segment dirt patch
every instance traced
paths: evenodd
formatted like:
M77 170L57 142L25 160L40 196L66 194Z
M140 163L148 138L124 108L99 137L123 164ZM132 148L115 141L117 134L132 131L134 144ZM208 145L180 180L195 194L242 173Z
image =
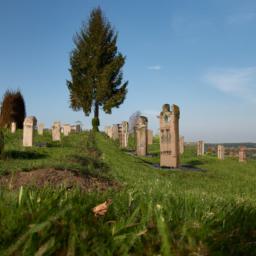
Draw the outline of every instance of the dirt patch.
M68 189L76 188L77 187L83 190L88 192L96 190L100 191L104 191L111 187L116 188L121 187L117 182L102 178L91 176L93 175L84 175L79 173L79 172L67 170L45 169L40 169L27 172L18 172L14 174L11 174L0 177L0 186L7 187L14 190L18 189L22 186L30 186L43 187L47 186L55 188L62 186Z

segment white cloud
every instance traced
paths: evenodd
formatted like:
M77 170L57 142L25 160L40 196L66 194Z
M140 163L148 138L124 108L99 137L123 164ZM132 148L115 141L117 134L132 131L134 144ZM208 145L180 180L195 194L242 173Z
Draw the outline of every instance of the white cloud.
M148 66L147 69L152 70L153 70L157 71L162 69L163 68L159 65L155 65L153 66Z
M209 84L217 89L222 92L230 95L234 95L249 101L256 103L256 67L248 67L244 68L235 68L217 69L213 69L207 72L205 76L204 75L204 80Z
M229 15L227 18L227 23L231 25L244 24L254 21L256 17L256 12L248 12L244 13L240 13Z

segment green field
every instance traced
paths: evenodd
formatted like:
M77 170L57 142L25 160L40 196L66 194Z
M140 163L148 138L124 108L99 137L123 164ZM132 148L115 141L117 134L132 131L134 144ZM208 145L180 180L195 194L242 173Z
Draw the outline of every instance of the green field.
M43 189L24 187L16 192L1 187L0 196L0 255L256 255L256 160L250 160L246 163L238 163L238 160L229 158L222 161L213 156L197 157L193 147L186 148L181 162L206 171L164 170L156 169L150 164L159 162L159 145L157 141L150 147L151 157L139 158L119 149L117 144L100 133L95 134L89 133L73 134L63 139L61 143L52 143L50 133L34 139L39 146L24 150L21 146L22 135L20 131L16 135L5 132L5 153L0 162L0 173L3 175L11 172L26 171L43 168L50 168L76 170L80 172L117 181L121 185L117 188L112 186L106 191L84 192L78 189L53 188L47 187ZM95 217L92 212L93 207L107 200L112 198L112 204L105 216Z

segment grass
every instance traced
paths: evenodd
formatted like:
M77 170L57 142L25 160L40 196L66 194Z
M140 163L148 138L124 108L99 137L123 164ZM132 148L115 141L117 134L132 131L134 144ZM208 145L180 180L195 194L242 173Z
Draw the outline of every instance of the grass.
M153 157L146 158L138 158L120 150L115 143L102 134L93 135L85 133L72 135L58 144L52 144L49 133L42 137L35 137L38 143L47 142L49 146L41 148L37 147L24 150L20 145L21 133L14 135L6 134L5 159L0 160L0 170L2 174L11 171L28 170L45 167L52 167L90 172L106 176L122 183L122 188L118 191L111 189L105 192L94 192L85 194L78 190L67 191L63 189L53 190L48 188L38 189L23 188L18 192L13 192L1 189L0 194L0 255L128 255L256 255L256 193L255 189L256 175L256 164L255 160L249 160L247 164L240 163L235 159L218 160L213 156L196 157L194 147L186 148L185 153L182 157L182 163L208 170L204 172L170 171L154 169L150 164L159 161L159 147L157 139L150 148ZM102 217L94 217L91 210L96 205L110 198L114 201L106 215ZM101 166L108 166L109 172L100 172ZM75 156L88 160L82 161L75 161ZM97 152L95 161L95 148Z

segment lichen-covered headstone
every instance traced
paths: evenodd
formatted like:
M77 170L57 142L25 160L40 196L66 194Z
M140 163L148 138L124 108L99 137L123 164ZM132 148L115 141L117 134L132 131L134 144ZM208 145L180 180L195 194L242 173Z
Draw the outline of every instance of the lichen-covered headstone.
M60 141L61 139L61 126L60 122L54 122L52 128L52 140L55 141Z
M172 105L172 110L170 110L170 105L168 104L164 104L162 110L160 114L160 166L163 167L177 168L179 165L180 158L179 157L180 154L179 149L179 123L180 111L178 106L176 105Z
M179 139L180 155L181 154L185 153L184 152L184 136L181 136Z
M241 146L239 150L239 162L246 162L246 147L242 146Z
M68 124L64 124L63 127L63 132L64 136L68 136L70 134L71 130L71 126Z
M38 126L38 135L43 135L44 129L44 124L42 123L41 122Z
M11 125L11 133L15 133L16 131L16 126L17 128L16 122L12 122Z
M153 143L153 131L148 129L148 145L152 145Z
M204 141L198 141L197 144L197 156L203 156L205 153L205 148Z
M29 116L31 117L26 117L23 124L23 146L26 147L32 147L33 145L33 143L34 131L37 124L37 119L33 116Z
M120 147L122 148L126 148L128 147L128 143L129 133L128 131L129 125L127 121L123 121L121 125L121 134Z
M119 135L118 130L119 129L118 124L114 124L112 127L112 139L114 140L118 140L119 139Z
M221 160L224 160L225 154L225 149L223 145L218 145L217 148L217 158Z
M136 126L136 154L139 156L146 156L147 154L148 147L147 136L148 124L148 120L146 117L142 116L141 116L137 119Z

